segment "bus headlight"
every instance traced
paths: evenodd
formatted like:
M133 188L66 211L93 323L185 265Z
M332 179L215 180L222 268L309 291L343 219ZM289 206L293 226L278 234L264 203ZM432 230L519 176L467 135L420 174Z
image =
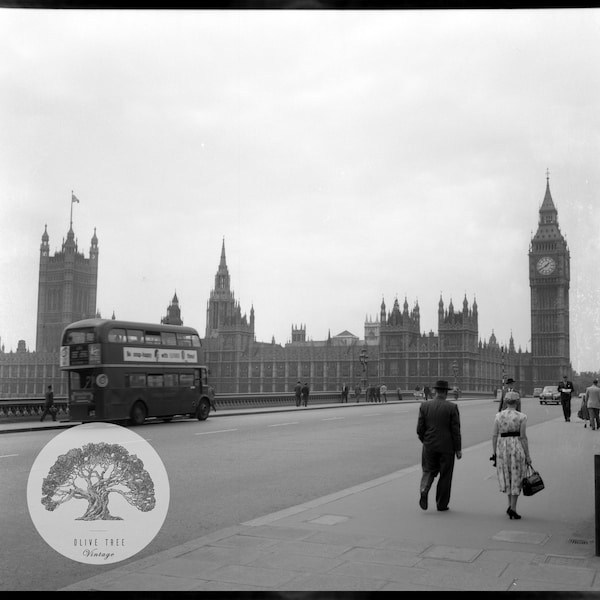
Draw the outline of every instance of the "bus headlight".
M96 384L98 387L103 388L107 386L108 384L108 377L107 375L102 373L102 374L97 375L96 380Z

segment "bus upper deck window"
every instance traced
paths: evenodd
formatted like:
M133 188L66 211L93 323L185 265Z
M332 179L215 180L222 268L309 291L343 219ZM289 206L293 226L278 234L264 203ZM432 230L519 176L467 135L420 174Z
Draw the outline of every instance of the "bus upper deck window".
M116 328L109 330L108 339L109 342L116 342L121 343L126 342L127 339L125 329Z
M64 341L66 345L71 345L87 343L91 343L95 342L95 335L93 331L87 330L71 330L66 332Z
M145 334L145 340L146 344L155 345L160 345L161 343L161 337L160 333L156 332L152 332L146 331Z
M187 347L191 347L192 343L190 334L177 334L177 344L178 346Z
M127 341L130 343L144 343L144 336L143 331L139 330L135 330L129 329L127 331Z
M171 332L161 332L162 344L167 345L176 346L177 344L176 334Z

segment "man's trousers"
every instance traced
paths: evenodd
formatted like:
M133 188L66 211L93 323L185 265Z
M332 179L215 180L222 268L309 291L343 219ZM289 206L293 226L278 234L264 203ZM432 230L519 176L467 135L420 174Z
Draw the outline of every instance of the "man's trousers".
M454 452L441 452L428 450L424 444L422 451L422 467L423 473L420 486L420 492L428 493L434 481L435 477L439 474L439 478L436 490L436 504L438 509L443 509L447 508L450 500L451 487L455 457Z
M561 398L561 403L565 420L569 422L571 415L571 397L567 397L569 398Z

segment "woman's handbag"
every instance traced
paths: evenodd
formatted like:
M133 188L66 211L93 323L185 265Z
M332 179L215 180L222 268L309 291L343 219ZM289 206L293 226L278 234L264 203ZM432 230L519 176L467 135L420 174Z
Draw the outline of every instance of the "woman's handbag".
M523 496L531 496L535 494L544 489L545 485L541 477L537 471L533 470L532 466L528 464L526 475L522 481Z

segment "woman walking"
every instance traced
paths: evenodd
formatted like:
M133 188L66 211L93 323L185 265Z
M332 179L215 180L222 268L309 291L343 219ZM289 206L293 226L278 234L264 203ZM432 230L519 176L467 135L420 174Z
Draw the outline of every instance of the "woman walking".
M516 512L517 500L522 488L522 480L526 476L527 466L531 464L526 431L527 416L523 413L516 410L517 398L508 396L504 400L506 408L495 415L492 440L493 448L493 457L495 461L500 491L507 494L509 505L506 512L511 519L521 519L520 515Z

